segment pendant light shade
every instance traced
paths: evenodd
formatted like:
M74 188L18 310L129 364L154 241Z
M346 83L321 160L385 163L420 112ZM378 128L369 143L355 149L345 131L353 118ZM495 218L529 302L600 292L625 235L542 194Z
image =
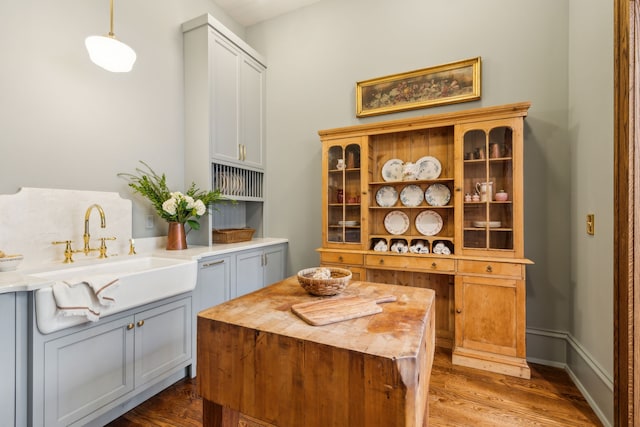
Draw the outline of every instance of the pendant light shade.
M91 36L86 38L85 44L92 62L105 69L112 72L130 72L136 59L136 53L132 48L114 38L107 36Z
M113 0L110 0L110 32L105 36L90 36L86 38L85 45L89 53L91 61L97 65L111 72L130 72L136 60L136 53L132 48L116 39L113 30Z

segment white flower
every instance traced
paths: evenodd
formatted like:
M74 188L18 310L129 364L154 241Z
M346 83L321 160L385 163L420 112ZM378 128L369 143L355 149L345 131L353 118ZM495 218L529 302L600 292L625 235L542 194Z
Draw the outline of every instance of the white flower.
M199 217L200 216L206 213L206 207L202 201L203 200L196 200L194 206L196 210L196 213Z
M192 209L195 207L195 203L194 199L190 196L186 195L185 197L184 195L184 199L187 203L187 209Z
M171 215L176 215L177 201L174 197L172 197L164 202L163 202L162 206L163 210Z

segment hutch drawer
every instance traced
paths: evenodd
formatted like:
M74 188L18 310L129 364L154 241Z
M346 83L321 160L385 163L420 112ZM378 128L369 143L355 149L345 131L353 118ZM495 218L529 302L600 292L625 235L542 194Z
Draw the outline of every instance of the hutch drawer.
M480 261L458 260L458 272L462 274L505 276L517 278L523 278L523 264L508 263L489 261Z
M359 265L363 265L363 255L359 253L353 253L331 252L322 252L320 255L320 259L322 264L333 264L337 263L342 264Z
M423 258L391 255L366 255L365 262L367 267L376 268L397 268L415 271L444 272L451 273L455 271L455 261L451 259Z

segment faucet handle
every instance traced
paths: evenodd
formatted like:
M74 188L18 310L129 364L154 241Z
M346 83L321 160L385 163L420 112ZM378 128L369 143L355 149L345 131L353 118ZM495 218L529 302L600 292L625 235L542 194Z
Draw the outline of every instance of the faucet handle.
M136 255L135 246L135 241L132 237L131 239L129 239L130 246L129 247L129 251L128 255Z
M64 253L65 257L64 263L70 263L74 262L72 258L73 251L71 246L72 240L66 240L62 241L54 241L51 243L55 245L62 244L66 244Z
M98 239L102 242L101 243L99 250L99 258L107 258L107 251L106 240L116 240L116 237L103 237Z

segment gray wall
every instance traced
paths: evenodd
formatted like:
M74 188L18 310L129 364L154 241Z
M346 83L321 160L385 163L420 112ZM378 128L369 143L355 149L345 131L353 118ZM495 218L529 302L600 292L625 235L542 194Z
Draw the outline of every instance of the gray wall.
M612 420L612 197L612 24L613 2L566 0L519 1L505 0L459 0L454 2L414 0L324 0L316 4L247 29L247 40L268 59L267 129L269 178L267 196L270 203L268 226L271 234L290 238L291 271L318 264L318 255L313 251L321 245L320 164L322 155L317 130L361 123L529 100L533 103L525 123L525 252L536 264L528 269L527 293L528 354L533 360L567 366L601 417ZM355 118L355 82L477 56L482 56L482 97L480 101L362 119ZM584 233L586 213L596 212L597 234L590 238Z
M119 172L132 172L143 159L160 172L166 172L170 184L181 187L184 179L184 152L182 22L209 12L243 37L244 29L225 16L211 0L140 0L115 2L115 35L136 50L138 58L132 72L120 74L107 72L90 62L83 41L88 35L105 35L109 29L109 0L103 0L25 0L0 2L0 51L3 57L0 72L0 193L14 193L21 187L34 187L118 191L125 197L132 197L124 181L115 175ZM166 225L156 218L156 230L145 230L144 218L147 213L153 214L146 202L134 197L134 233L138 238L166 233Z
M528 355L534 359L567 366L601 415L612 419L612 192L612 88L613 50L612 1L582 0L453 0L327 0L244 30L208 0L141 0L116 2L115 35L138 51L138 60L132 74L110 74L89 62L83 43L86 36L108 32L108 0L61 1L27 0L0 2L0 51L3 55L0 77L0 193L13 193L21 186L117 191L126 197L133 197L116 173L133 170L141 158L168 175L170 183L179 186L183 180L182 22L209 11L267 57L268 69L266 228L268 235L290 239L289 273L319 263L315 249L320 246L320 146L317 130L360 123L531 100L525 135L525 254L536 263L528 271L527 293ZM482 97L480 101L363 119L355 119L354 82L477 56L483 59ZM154 230L143 227L148 206L134 197L134 236L163 235L165 227L158 219ZM584 235L584 215L596 213L596 236Z

